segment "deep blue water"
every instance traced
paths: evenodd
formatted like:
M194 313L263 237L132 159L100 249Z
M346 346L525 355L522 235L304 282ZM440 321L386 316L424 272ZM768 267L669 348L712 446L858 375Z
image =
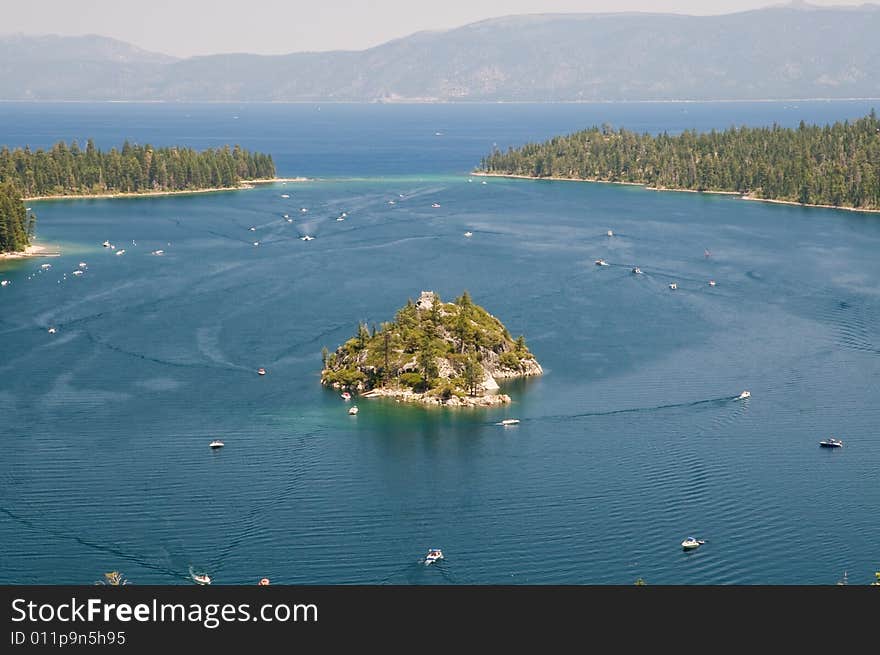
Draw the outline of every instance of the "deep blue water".
M868 583L880 566L877 406L880 368L880 216L749 202L722 195L659 193L632 186L469 178L467 173L494 144L503 147L603 123L651 132L855 118L870 110L869 102L415 106L379 105L0 105L0 143L41 147L63 138L94 138L102 148L132 141L205 147L231 142L273 153L281 175L315 177L315 181L218 194L127 200L33 202L41 242L61 245L63 257L2 264L0 302L0 583L88 583L117 568L133 583L188 583L188 566L208 571L217 583L252 584L265 575L277 583L631 583L640 576L652 584L834 584L847 570L850 583ZM333 348L353 333L359 320L379 323L425 288L450 298L465 289L516 334L523 333L546 371L542 378L508 385L515 404L496 410L439 411L363 399L354 418L338 395L318 385L321 346ZM430 568L417 563L430 546L443 547L447 560ZM691 534L708 541L696 552L683 553L678 543ZM833 434L845 447L827 452L817 442ZM105 238L127 251L121 258L100 245ZM505 416L522 419L514 428L495 425ZM70 275L81 260L89 265L83 277ZM227 444L217 453L207 447L216 436ZM745 388L751 399L733 400Z

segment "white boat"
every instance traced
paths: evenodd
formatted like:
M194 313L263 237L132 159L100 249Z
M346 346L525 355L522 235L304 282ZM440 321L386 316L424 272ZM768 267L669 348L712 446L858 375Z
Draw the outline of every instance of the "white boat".
M347 217L347 213L346 212L342 212L340 216L341 218L345 218Z
M487 183L484 179L481 183L481 184L486 185Z
M830 437L827 439L819 442L820 447L831 448L840 448L843 444L842 440L837 439L833 437Z
M751 393L747 390L745 390L741 392L741 394L736 398L739 399L746 399L750 398Z
M606 233L607 236L609 237L613 237L614 235L613 231L612 230L608 230Z
M8 280L3 280L1 281L0 282L0 286L4 287L8 286L11 282Z
M103 247L107 248L111 247L111 243L108 241L106 240L102 243Z
M283 216L283 218L287 219L289 218L289 214L285 213Z
M164 250L158 249L160 250L155 250L150 253L155 256L160 256L164 255Z
M293 222L293 219L288 217L285 217L286 222L291 223Z
M341 222L345 220L346 219L342 216L340 216L336 218L336 222L337 221Z
M288 199L290 197L289 194L282 194L281 197L282 198Z
M429 565L440 560L444 559L443 552L439 549L430 548L426 554L425 561L425 565Z
M210 448L215 449L221 448L225 445L224 444L221 440L214 440L209 444Z
M432 208L439 208L441 205L438 203L432 203Z
M253 241L253 246L257 247L258 245L259 247L260 243L259 241L255 241L254 243Z
M473 236L473 233L469 231L466 231L464 234L465 237L469 238Z
M597 259L596 261L595 259L595 264L599 266L608 266L609 264L603 259Z
M351 394L348 392L346 391L341 394L341 398L347 401L351 399Z
M307 235L304 236L299 239L306 241L314 240L315 237Z
M520 423L520 419L504 419L498 423L500 425L506 426L511 425L515 425Z
M72 274L75 276L81 276L83 275L83 271L81 270L74 270Z
M255 226L251 226L249 229L249 231L253 231L252 232L256 231L256 227Z
M55 327L51 327L48 329L48 333L51 334L55 334L57 331Z
M640 268L639 267L635 267L632 269L632 273L638 275L642 274L642 272Z
M396 204L394 200L389 200L388 203L390 205L394 205Z
M48 264L43 264L41 265L41 269L46 270L50 269L52 266L53 265L46 263Z
M308 211L308 209L304 207L300 209L301 213L307 213Z
M201 585L207 585L211 584L211 578L206 574L197 574L191 571L190 575L193 581Z
M714 287L716 286L716 282L715 280L711 280L708 282L709 286Z
M670 290L676 290L677 288L677 283L673 283L675 282L668 284Z
M696 539L693 537L689 537L680 543L684 550L692 550L697 548L705 543L705 541Z
M83 268L87 268L87 263L85 262L79 262L78 266L82 269Z
M358 409L357 406L353 406L349 408L348 413L350 415L355 415L358 413Z
M120 249L114 254L118 256L119 256L123 255L126 251L125 249Z
M260 375L262 376L266 374L266 369L261 367L257 371L258 375Z

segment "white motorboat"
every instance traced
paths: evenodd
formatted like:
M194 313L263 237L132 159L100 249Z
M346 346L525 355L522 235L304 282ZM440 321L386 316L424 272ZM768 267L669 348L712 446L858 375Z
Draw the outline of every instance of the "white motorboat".
M55 327L51 327L48 329L48 333L51 334L55 334L57 331Z
M613 231L612 230L608 230L606 233L607 236L609 237L613 237L614 235Z
M219 440L214 440L209 444L211 449L215 449L222 448L224 445L223 441Z
M155 250L150 253L155 256L160 256L164 255L164 250L158 249L160 250Z
M120 256L124 254L127 251L124 249L119 249L115 254L116 256Z
M48 264L43 264L41 265L41 269L46 270L50 269L52 266L53 265L46 263Z
M441 205L438 203L432 203L431 207L434 208L439 208Z
M464 234L465 237L469 238L473 236L473 233L469 231L466 231Z
M197 574L191 571L190 570L190 575L193 581L201 585L209 585L212 581L209 575L205 573L203 574Z
M676 290L677 288L677 283L673 282L668 285L670 290Z
M307 235L306 235L302 237L301 236L301 240L306 241L314 240L315 237Z
M708 284L710 285L708 286L715 287L716 285L716 281L714 280L709 280Z
M693 537L687 537L683 542L682 540L681 545L684 550L692 550L697 548L706 542L704 540L700 540Z
M830 437L827 439L819 442L820 447L829 448L840 448L843 444L842 440L837 439L833 437Z
M345 391L341 394L341 397L342 399L347 401L351 399L351 395L349 392Z
M259 241L255 241L254 243L253 241L253 246L257 247L261 244L260 243Z
M262 376L265 375L266 375L266 369L261 367L257 371L258 375Z
M640 268L639 267L635 267L632 269L632 273L638 275L642 274L642 272Z
M350 415L355 415L357 414L359 410L358 410L357 406L353 406L349 408L348 413Z
M3 280L1 281L0 282L0 286L4 287L8 286L11 282L8 280Z
M87 268L87 263L85 262L79 262L78 266L82 269Z
M507 426L511 425L515 425L520 423L520 419L503 419L503 420L499 422L499 425Z
M396 204L394 200L389 200L388 203L390 205L394 205Z
M484 179L481 183L481 184L486 185L487 183Z
M283 213L283 218L287 219L289 218L289 214L285 213L284 215Z
M429 565L440 560L444 559L443 552L439 549L430 548L426 554L425 561L425 565Z
M83 271L81 270L75 270L71 273L75 276L81 276L83 275Z
M341 222L345 220L346 219L342 216L340 216L336 218L336 221Z
M290 197L289 194L283 194L282 193L281 198L288 199Z
M747 390L745 390L741 392L741 394L736 398L739 399L746 399L750 398L751 393Z
M308 209L304 207L300 209L301 213L307 213L308 211Z
M111 243L107 240L106 240L102 243L103 247L107 248L111 247Z
M595 264L598 266L608 266L609 264L603 259L597 259L596 261L595 259Z
M256 231L256 227L255 226L251 226L249 229L249 231L253 231L252 232Z
M343 211L340 215L341 218L345 218L347 217L347 213Z

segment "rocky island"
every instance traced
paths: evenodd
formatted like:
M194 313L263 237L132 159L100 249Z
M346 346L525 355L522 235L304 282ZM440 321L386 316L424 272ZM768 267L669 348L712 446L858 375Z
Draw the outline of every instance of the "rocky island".
M366 397L388 396L398 400L445 406L488 406L510 403L510 396L499 392L498 379L540 375L544 371L526 345L523 335L514 340L501 321L473 302L466 291L453 302L445 303L433 291L423 291L416 302L410 301L396 313L395 320L370 329L364 324L358 324L358 334L331 353L324 348L321 384L335 388L357 392Z

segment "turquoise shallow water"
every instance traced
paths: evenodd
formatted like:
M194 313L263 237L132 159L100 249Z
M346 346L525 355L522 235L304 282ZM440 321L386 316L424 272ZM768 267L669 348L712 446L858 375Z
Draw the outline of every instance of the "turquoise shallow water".
M43 145L63 135L92 135L105 147L124 139L203 146L228 141L273 152L282 175L310 175L315 181L200 196L36 202L41 242L62 244L64 254L42 273L39 260L4 264L0 276L14 282L0 292L0 583L88 583L119 568L134 583L187 583L189 564L220 582L250 584L265 576L278 583L572 583L629 584L639 576L653 584L832 584L847 570L850 583L869 582L880 565L877 411L880 340L878 289L880 216L764 204L715 195L655 192L628 186L472 178L466 173L493 142L503 146L606 121L652 131L855 117L869 109L866 103L744 104L421 107L375 106L0 106L0 132L5 143ZM353 332L358 321L380 322L425 288L450 298L466 289L515 334L524 333L547 374L509 385L514 404L504 409L444 412L363 399L354 418L339 397L318 384L321 346L334 347ZM417 560L431 546L444 548L445 562L425 568ZM708 540L701 549L685 554L678 544L689 534ZM817 442L833 433L845 447L827 452ZM100 246L104 238L127 250L120 258ZM495 425L507 416L522 419L514 428ZM89 263L85 276L71 276L79 261ZM216 436L227 444L217 453L207 447ZM733 400L745 388L753 394L748 401Z

